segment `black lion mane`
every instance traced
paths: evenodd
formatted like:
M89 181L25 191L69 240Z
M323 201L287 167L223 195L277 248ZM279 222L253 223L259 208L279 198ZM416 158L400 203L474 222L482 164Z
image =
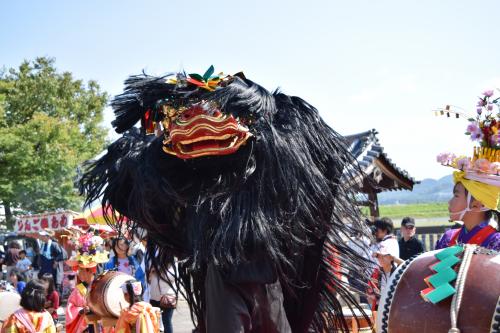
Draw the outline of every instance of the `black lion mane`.
M279 91L271 92L243 77L235 77L232 82L211 92L190 88L179 88L162 78L140 75L127 79L125 92L112 102L116 117L113 124L122 137L110 145L106 154L99 159L88 164L79 185L88 205L100 199L104 208L121 213L120 217L110 213L110 224L114 225L126 216L129 229L143 228L148 232L148 260L161 272L166 272L173 256L181 259L175 278L190 306L193 319L203 330L204 296L204 277L208 263L214 264L223 272L239 265L254 261L270 263L282 285L286 312L293 332L323 332L326 326L348 332L348 326L342 315L340 297L350 308L359 308L346 283L337 277L339 273L360 279L359 273L367 268L368 262L346 246L345 239L363 230L363 219L355 203L353 185L360 173L355 160L349 152L344 139L324 122L315 108L300 98L286 95ZM194 97L218 102L223 113L251 120L250 130L253 135L235 154L183 160L162 152L162 139L146 135L133 126L147 110L154 110L156 101L164 97L189 98ZM334 258L340 258L340 267L332 265ZM157 113L154 118L161 121L161 115Z

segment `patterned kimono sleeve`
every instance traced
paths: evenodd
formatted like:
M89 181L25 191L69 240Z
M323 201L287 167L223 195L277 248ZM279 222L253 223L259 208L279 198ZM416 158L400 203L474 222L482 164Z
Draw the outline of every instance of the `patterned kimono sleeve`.
M79 333L83 331L86 326L86 321L84 316L80 312L84 307L86 303L84 297L77 287L75 288L70 295L68 299L65 315L66 315L66 333Z
M32 323L37 331L43 333L56 333L56 329L51 316L48 312L43 312L41 313L31 314L30 319ZM12 314L3 325L1 333L28 333L29 331L15 315L16 314Z
M500 232L496 232L489 240L487 244L485 246L486 248L495 250L500 252Z
M53 325L49 326L51 327L46 328L43 332L44 333L56 333L56 327Z
M48 327L43 330L43 333L56 333L56 331L57 331L53 321L52 316L49 312L44 312L43 315L44 317L45 315L44 322L49 322L50 324Z
M435 250L442 249L448 247L451 240L453 231L451 230L447 230L437 242L435 246Z
M78 319L80 311L83 307L82 301L83 297L76 287L70 295L68 299L66 311L66 323L70 323L77 319Z
M115 333L131 333L131 328L132 324L134 324L137 317L133 314L127 309L123 309L125 310L122 310L121 314L115 326Z
M150 305L144 302L138 302L132 306L132 308L122 310L121 314L119 318L115 327L115 333L155 333L159 332L158 321L155 313Z
M1 333L25 333L21 331L20 331L17 326L18 322L14 315L15 314L13 314L8 317L7 321L5 321L2 327Z

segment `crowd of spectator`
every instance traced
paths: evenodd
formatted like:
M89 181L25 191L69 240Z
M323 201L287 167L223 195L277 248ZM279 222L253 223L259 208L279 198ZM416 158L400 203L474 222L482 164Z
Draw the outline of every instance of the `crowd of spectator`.
M72 255L71 250L59 243L52 233L44 231L28 240L20 239L9 241L5 249L0 249L0 264L3 268L4 275L0 289L4 291L16 292L21 296L29 281L35 281L34 289L40 284L44 285L46 297L44 307L52 317L53 321L57 324L61 313L65 304L65 299L76 285L78 278L75 273L65 267L65 261ZM175 284L168 277L173 277L173 266L171 272L161 277L154 269L146 266L146 238L134 241L124 237L107 238L103 247L109 252L109 261L98 267L97 274L110 270L120 271L132 276L142 284L142 290L141 299L153 306L162 308L161 325L162 331L169 333L173 332L172 319L176 303L176 291L171 287ZM174 297L175 302L171 302Z

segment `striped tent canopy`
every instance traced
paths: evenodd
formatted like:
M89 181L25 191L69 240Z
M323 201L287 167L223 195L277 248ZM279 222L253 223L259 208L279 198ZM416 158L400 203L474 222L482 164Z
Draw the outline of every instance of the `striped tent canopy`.
M111 213L111 209L105 209L100 205L96 205L96 206L89 208L86 209L83 213L76 217L75 216L75 220L83 220L89 225L107 225L106 219L107 215ZM126 217L123 221L127 221Z

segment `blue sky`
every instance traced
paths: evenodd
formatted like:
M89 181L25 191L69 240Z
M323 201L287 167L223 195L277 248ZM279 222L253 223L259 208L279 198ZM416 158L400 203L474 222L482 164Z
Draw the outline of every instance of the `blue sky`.
M317 107L326 121L341 134L350 134L376 128L387 153L396 163L418 179L444 176L452 171L435 163L435 156L442 151L451 151L461 154L470 153L472 145L463 133L467 123L462 120L436 118L430 110L450 103L474 112L477 97L484 89L500 87L500 45L498 41L500 1L429 1L203 1L88 1L11 1L3 4L0 14L0 66L17 66L22 60L43 56L55 57L58 69L72 71L77 78L97 80L110 95L120 94L125 77L145 70L152 75L184 69L189 72L202 72L212 64L220 71L231 73L243 70L248 77L271 90L280 87L285 93L302 97ZM107 110L107 122L112 119L111 111Z

